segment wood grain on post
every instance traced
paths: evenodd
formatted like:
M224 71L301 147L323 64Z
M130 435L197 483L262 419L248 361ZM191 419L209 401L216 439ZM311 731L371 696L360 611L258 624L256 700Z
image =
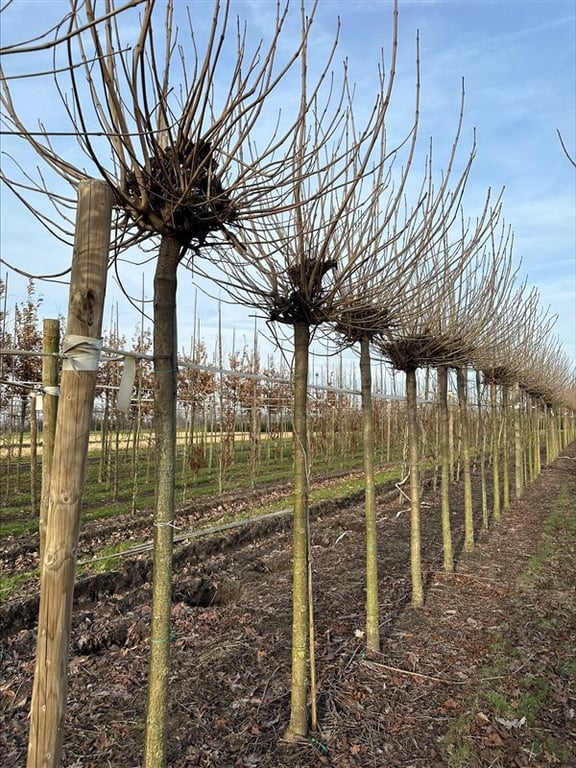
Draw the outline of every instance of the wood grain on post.
M40 561L43 559L49 501L51 469L56 427L56 422L58 399L58 381L59 367L58 358L60 334L60 321L56 319L43 319L43 342L42 377L43 392L42 405L42 479L39 522L40 552Z
M30 720L30 733L28 751L28 768L56 768L60 765L67 687L68 659L76 558L82 495L99 355L111 224L112 192L106 183L87 179L79 184L74 248L71 277L65 350L69 347L69 356L63 367L53 455L44 556L41 565L41 587L36 661Z

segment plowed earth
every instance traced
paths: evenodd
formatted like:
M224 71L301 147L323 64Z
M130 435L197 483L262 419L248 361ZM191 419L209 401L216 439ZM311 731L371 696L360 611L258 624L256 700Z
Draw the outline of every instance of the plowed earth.
M379 497L381 654L367 654L364 645L363 511L361 498L315 506L311 521L319 727L306 744L286 744L281 737L289 717L291 610L291 539L289 514L192 542L179 542L175 558L170 686L169 763L171 767L305 768L325 765L340 768L449 768L576 766L576 446L572 444L536 480L487 531L479 531L475 552L462 553L462 487L455 483L451 500L457 569L455 575L442 574L439 497L432 489L424 494L422 542L426 603L421 611L410 608L409 555L409 514L405 505L385 494ZM132 768L141 765L151 596L149 552L124 557L112 571L83 579L77 584L71 650L63 764L66 768ZM25 766L34 658L37 585L30 585L0 608L0 765L10 768ZM0 542L5 567L21 568L33 555L25 542Z

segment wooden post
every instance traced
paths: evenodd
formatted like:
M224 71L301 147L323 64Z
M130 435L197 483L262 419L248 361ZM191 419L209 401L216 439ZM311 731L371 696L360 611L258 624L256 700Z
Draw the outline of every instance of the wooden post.
M39 520L39 532L40 542L39 546L40 562L42 562L44 551L49 500L51 469L56 427L56 420L58 401L58 357L60 334L60 322L56 319L43 319L43 339L42 380L43 389L42 408L43 414L42 425L42 479Z
M52 467L44 557L41 563L41 586L36 659L30 719L30 732L28 750L28 768L57 768L60 764L66 699L68 658L74 582L81 502L100 346L113 194L107 183L87 179L79 184L77 214L68 311L67 334L64 345L66 357L63 367Z

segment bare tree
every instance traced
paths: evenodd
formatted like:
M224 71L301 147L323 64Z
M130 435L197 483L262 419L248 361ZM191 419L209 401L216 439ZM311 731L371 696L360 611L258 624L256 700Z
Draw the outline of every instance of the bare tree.
M443 240L459 211L463 195L475 154L475 142L459 177L450 189L463 120L464 89L462 88L460 115L446 170L442 175L440 183L435 187L432 165L432 141L427 156L423 181L410 206L402 201L410 171L417 135L417 119L414 127L408 161L404 165L400 178L382 210L377 207L382 204L379 197L374 198L374 210L368 218L371 223L370 237L363 231L360 236L342 243L346 253L364 254L365 261L358 274L354 274L347 287L343 310L334 329L346 345L360 343L360 356L365 484L366 540L366 632L368 649L379 651L377 549L375 496L373 419L371 393L371 363L370 346L373 340L396 326L400 319L406 324L411 312L420 315L425 311L422 295L418 303L411 303L411 290L406 290L433 253L438 242ZM377 295L378 313L366 301L366 296L372 302ZM418 76L416 112L419 116L419 80Z
M376 342L380 351L397 369L405 372L409 447L411 528L411 557L412 603L414 607L422 606L424 599L421 566L420 504L420 466L417 411L417 383L416 372L419 367L456 365L469 358L474 348L476 325L469 328L461 324L463 310L457 310L461 303L466 307L466 297L461 293L469 283L463 276L473 276L479 265L475 257L490 236L500 213L499 199L493 208L489 192L482 211L475 222L466 221L462 215L460 225L447 228L440 240L433 245L430 259L420 264L409 288L411 307L421 307L421 313L411 313L405 319L400 316L396 325L384 330ZM451 533L445 521L443 528L446 563L450 563L452 559Z
M534 358L535 350L544 346L554 320L539 308L539 295L537 290L523 283L504 301L493 307L474 352L473 362L477 370L481 371L490 396L490 450L492 469L493 499L493 515L498 516L501 510L500 477L500 444L506 446L508 429L505 410L508 404L508 391L513 386L515 390L514 402L520 407L515 409L514 424L515 496L520 496L526 480L534 478L535 456L539 461L539 448L535 447L533 436L522 436L520 392L531 389L529 381L541 380ZM523 415L524 427L533 434L534 416L530 407ZM506 500L509 496L507 465L507 460L505 455L503 466L503 494ZM501 392L501 403L498 399L498 387Z
M472 363L475 350L498 308L508 303L517 270L513 267L512 254L513 240L511 230L503 224L498 235L495 226L491 230L488 243L470 256L465 270L459 274L444 306L445 315L444 324L447 333L461 340L465 333L470 342L466 344L457 344L451 359L438 366L438 394L440 414L441 464L441 499L445 570L451 572L454 566L451 546L449 488L452 477L453 458L450 449L450 422L448 400L448 383L449 369L456 369L457 389L461 421L460 432L464 485L464 547L468 552L474 547L474 534L468 428L466 368ZM497 221L497 212L493 224Z
M70 0L70 13L41 35L26 40L22 40L0 47L0 56L7 56L11 54L28 54L53 49L75 36L79 31L83 32L95 25L113 17L128 9L143 3L147 0L130 0L124 5L119 8L113 8L95 18L79 29L73 26L61 31L81 8L82 0ZM6 0L1 9L3 13L7 10L14 0Z
M392 51L387 79L381 65L379 87L372 111L359 131L346 71L338 96L333 85L327 102L320 101L320 93L302 101L300 133L294 146L291 162L294 184L290 209L267 217L263 226L251 221L236 241L236 260L225 259L226 274L218 278L233 299L261 311L271 324L292 327L294 352L293 365L294 390L293 413L294 462L292 691L290 721L284 736L287 741L300 741L308 732L307 703L307 659L309 655L311 684L312 727L316 727L312 590L308 506L308 483L310 464L307 417L308 366L311 340L319 327L339 323L356 339L367 329L380 328L389 318L390 309L383 305L379 277L387 271L382 260L387 246L390 271L397 262L394 252L394 241L400 239L406 223L394 231L416 136L416 121L406 129L406 139L390 149L386 143L385 120L391 100L395 74L397 38L397 10L395 6ZM391 183L391 167L407 143L407 166L396 187ZM305 150L309 142L316 148L311 161L307 159ZM303 81L308 62L302 57ZM360 308L357 296L363 295Z
M38 45L54 50L51 71L36 71L39 82L52 79L61 111L95 175L107 181L114 193L117 217L113 260L123 249L153 240L157 245L154 285L154 344L157 499L154 521L154 574L145 766L165 764L171 598L177 372L176 309L176 276L179 265L227 237L246 220L254 221L271 210L278 211L302 205L302 197L286 200L296 171L298 190L317 169L311 165L319 144L307 142L305 115L316 108L317 89L328 73L337 39L309 93L302 87L300 108L288 120L268 108L269 97L288 76L297 60L306 61L315 3L308 15L302 8L298 34L283 62L278 60L285 35L294 35L287 27L288 4L278 4L268 40L251 44L246 26L232 21L229 2L215 2L210 29L205 39L197 40L195 20L199 5L187 9L186 30L179 35L173 14L183 9L170 1L158 5L152 0L138 3L139 17L132 15L132 3L116 9L111 1L99 16L94 0L71 1L69 14L53 28L53 38ZM35 178L27 169L3 170L2 179L40 221L64 240L69 240L68 197L54 192L45 174L50 170L74 188L87 173L61 156L47 127L35 130L20 118L13 91L15 79L3 73L1 96L5 124L38 154L44 166ZM304 263L291 274L296 283L307 283L313 295L318 289L323 275L320 263L309 270ZM321 114L316 111L317 129L327 141L342 120L336 116L330 128L320 127ZM11 53L29 56L37 45L6 46ZM47 197L51 206L48 212L33 200L32 191ZM381 125L381 107L375 110L374 125ZM135 38L127 37L130 21L137 31ZM187 60L184 50L193 50L192 60ZM254 136L262 135L259 151ZM343 182L345 170L336 177Z
M13 382L12 387L14 394L19 400L19 427L18 458L21 460L23 445L26 417L33 404L30 397L32 391L39 386L41 379L41 357L27 355L15 355L11 361L11 369ZM42 297L36 297L36 288L33 280L29 278L27 289L27 301L21 304L16 304L14 311L14 343L16 348L27 352L40 351L42 347L42 336L38 318L38 311L43 301ZM17 468L16 482L18 483L20 474L19 461ZM37 511L35 504L33 510Z

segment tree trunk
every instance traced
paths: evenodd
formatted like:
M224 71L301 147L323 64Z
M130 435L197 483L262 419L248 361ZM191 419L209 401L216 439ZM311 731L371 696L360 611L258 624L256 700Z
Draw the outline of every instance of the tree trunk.
M540 423L540 409L538 403L535 403L533 410L533 421L534 425L533 432L534 470L534 480L538 477L541 472L541 446Z
M156 446L156 503L154 519L153 582L148 688L144 754L144 768L163 768L166 764L166 743L167 729L172 579L173 530L175 491L174 479L176 446L177 354L176 319L176 304L177 270L181 249L180 243L174 238L164 236L161 242L154 280L154 419Z
M451 478L450 423L448 408L448 368L440 365L437 370L438 380L438 391L440 422L441 485L441 516L443 547L443 561L444 571L450 573L454 572L454 565L450 516L450 508L449 495Z
M446 392L446 411L448 422L448 450L449 472L449 476L450 482L457 482L457 463L455 459L455 435L454 416L453 409L450 408Z
M476 387L478 418L477 437L476 448L480 456L479 468L480 474L481 496L482 522L483 529L487 530L489 526L489 521L486 472L487 446L487 417L485 417L483 410L482 397L481 376L480 371L476 371Z
M409 453L410 489L411 521L410 546L411 580L412 588L412 606L418 608L423 606L424 601L421 558L420 500L419 444L418 433L417 384L415 370L407 370L406 375L406 394Z
M297 742L307 738L308 729L307 708L307 669L308 609L308 462L309 456L307 426L307 388L309 357L310 331L306 323L297 323L294 327L294 392L293 417L294 485L293 544L293 609L292 642L291 707L290 721L284 735L286 741Z
M537 473L537 460L538 440L537 436L538 430L538 422L537 409L529 395L527 401L527 423L529 444L527 450L528 481L531 483L536 479Z
M509 393L507 384L503 384L501 389L502 393L502 413L501 417L502 431L502 504L505 511L509 509L510 505L510 487L509 464L510 453L509 448L508 419L509 421Z
M250 453L251 475L251 487L256 487L260 464L261 438L261 434L260 411L257 400L257 391L255 388L254 393L254 402L250 410Z
M20 400L19 430L19 434L17 455L16 478L16 490L20 493L20 482L22 461L24 438L26 413L28 406L28 398L26 394L22 394Z
M362 401L363 448L365 483L366 558L366 644L368 649L375 652L380 652L378 583L378 547L376 517L375 484L374 469L374 443L373 412L371 392L372 383L370 351L370 341L368 337L361 338L360 365Z
M514 421L514 446L515 468L515 498L517 499L521 497L523 491L524 483L523 445L522 434L522 416L521 412L522 406L522 397L518 382L514 386L514 401L513 405Z
M44 558L41 564L38 637L30 719L30 732L28 750L28 768L59 768L61 755L67 688L67 675L75 570L81 506L98 363L110 235L112 192L106 183L89 179L79 184L75 240L70 287L66 344L69 356L63 368L52 469Z
M471 552L474 548L474 525L471 471L469 441L469 425L467 401L466 370L458 367L456 371L461 435L461 447L464 493L464 551Z
M109 449L108 436L109 410L109 389L104 389L104 407L102 415L100 434L100 439L101 451L99 464L98 481L100 483L107 483L107 477L106 479Z
M551 447L549 423L549 416L548 407L544 404L542 411L542 424L543 428L544 448L544 464L545 466L549 464L551 460Z
M142 469L142 462L141 439L140 435L142 424L142 370L141 366L138 375L138 388L136 412L133 425L131 462L132 472L132 496L131 511L133 515L136 512L138 504L138 491L139 479Z
M114 461L112 469L113 481L113 500L115 504L118 501L119 497L119 475L120 453L120 438L121 436L120 431L119 416L117 413L116 417L114 434L115 438ZM127 446L126 450L128 450Z
M544 410L546 421L547 448L546 463L548 464L552 463L558 454L557 445L558 442L557 437L557 421L553 409L546 405Z
M500 490L499 444L499 426L497 402L497 385L493 382L489 383L491 411L491 447L493 498L493 519L498 520L501 515Z

